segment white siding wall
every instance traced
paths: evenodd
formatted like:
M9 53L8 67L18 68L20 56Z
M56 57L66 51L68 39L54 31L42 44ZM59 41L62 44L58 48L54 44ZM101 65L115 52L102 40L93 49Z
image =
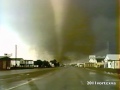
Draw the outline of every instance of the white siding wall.
M115 64L115 68L120 68L120 61L116 61Z
M113 68L114 70L114 61L108 61L108 68Z
M20 66L20 61L16 60L11 60L11 67L15 66L17 63L17 66Z
M113 68L118 69L120 68L120 61L111 61L113 62L109 61L108 62L108 68L112 68L115 69Z
M34 61L24 60L20 62L22 63L20 64L34 64Z
M34 62L32 61L28 61L28 64L34 64Z

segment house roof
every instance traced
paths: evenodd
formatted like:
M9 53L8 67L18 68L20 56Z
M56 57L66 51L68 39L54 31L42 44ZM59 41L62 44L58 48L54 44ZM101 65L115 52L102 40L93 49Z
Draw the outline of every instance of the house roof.
M106 56L96 56L96 58L94 58L98 61L96 62L100 62L104 61L105 57Z
M7 59L5 58L10 59L8 56L0 56L0 60L3 59Z
M24 58L11 58L11 60L22 60Z
M107 54L105 60L107 59L108 60L119 60L120 58L120 54Z
M34 61L32 60L23 60L26 61Z
M0 56L0 58L3 58L7 56L5 56Z
M104 61L105 58L96 58L97 62L101 62Z

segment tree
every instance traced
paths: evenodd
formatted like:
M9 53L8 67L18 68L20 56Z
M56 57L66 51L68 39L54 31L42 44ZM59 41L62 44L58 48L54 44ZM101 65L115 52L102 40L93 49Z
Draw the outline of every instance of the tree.
M49 61L53 64L54 64L55 67L59 67L60 63L59 65L59 61L58 63L56 59Z
M49 62L45 60L44 59L42 66L43 67L51 67Z
M43 63L43 61L41 60L36 60L38 61L34 61L34 65L38 65L38 67L41 67Z

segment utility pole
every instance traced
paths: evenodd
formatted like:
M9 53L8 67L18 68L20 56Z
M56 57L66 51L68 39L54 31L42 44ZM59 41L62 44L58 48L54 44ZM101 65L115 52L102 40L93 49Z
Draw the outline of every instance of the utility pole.
M17 45L15 45L15 68L17 64Z
M110 53L109 49L110 45L109 47L109 41L107 41L107 54L109 54Z

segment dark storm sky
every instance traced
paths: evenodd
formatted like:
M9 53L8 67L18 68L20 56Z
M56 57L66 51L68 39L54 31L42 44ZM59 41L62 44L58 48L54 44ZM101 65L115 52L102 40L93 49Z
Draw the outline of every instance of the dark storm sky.
M109 43L110 49L110 53L116 53L116 42L117 35L116 37L117 19L117 1L115 0L67 0L65 1L69 3L63 4L66 8L62 10L64 10L63 18L61 18L62 22L62 25L58 26L56 26L55 17L55 12L51 3L51 0L25 0L27 1L21 0L17 0L14 2L5 0L7 1L4 4L6 3L7 7L6 12L2 13L8 15L12 19L9 19L10 24L14 29L17 33L18 32L21 37L25 42L31 46L31 49L36 49L37 53L39 59L43 53L51 55L55 58L60 59L58 60L72 59L76 59L80 58L80 55L88 55L106 49L107 43L108 41ZM61 32L61 41L59 41L58 37L57 39L58 33L55 32L57 31L55 27L59 27L59 29ZM61 49L59 52L59 42L61 42ZM55 7L57 8L57 4Z

